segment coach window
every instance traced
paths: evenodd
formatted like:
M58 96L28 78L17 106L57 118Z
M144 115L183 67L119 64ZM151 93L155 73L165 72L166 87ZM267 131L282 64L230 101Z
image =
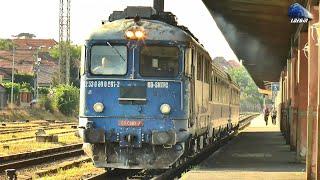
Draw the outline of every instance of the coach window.
M194 49L192 48L187 48L185 52L185 58L184 60L185 64L184 62L185 74L186 76L191 77L192 75L192 62L194 51Z
M202 81L202 56L199 54L198 53L197 60L197 80Z
M140 69L140 73L142 76L159 77L175 77L178 75L179 69L179 49L176 47L169 47L149 46L145 46L141 48Z
M122 75L126 74L127 70L127 47L125 46L93 46L91 50L91 73L95 74L96 75Z
M209 88L209 100L212 101L213 99L213 78L212 77L214 76L210 76L210 80L208 81L210 81Z
M206 60L204 56L203 59L202 63L203 69L202 76L203 82L206 82L207 81L205 75L206 77L206 68L207 70L206 64Z
M204 63L204 82L209 84L210 80L210 75L211 69L210 65L211 65L209 60L207 58L203 59L205 60Z

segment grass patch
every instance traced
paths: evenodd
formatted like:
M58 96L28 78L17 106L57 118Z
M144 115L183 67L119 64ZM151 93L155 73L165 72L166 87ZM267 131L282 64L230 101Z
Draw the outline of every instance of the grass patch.
M42 142L36 142L35 140L29 141L23 141L15 143L9 144L9 149L2 146L5 144L0 144L0 156L2 156L20 153L29 152L40 150L42 150L56 147L60 147L67 144L73 144L80 143L82 142L81 138L75 136L73 132L72 134L68 134L59 136L59 141L58 143Z
M36 130L32 131L22 132L13 133L1 134L0 137L0 141L2 140L6 140L19 138L28 137L35 137ZM65 132L73 130L75 130L70 127L66 127L68 128L53 129L49 130L45 130L46 133L48 134L52 134Z
M40 178L43 180L67 180L82 179L82 177L94 174L98 174L104 172L104 169L94 167L92 162L88 163L84 163L77 167L71 169L65 170L58 170L58 173L54 174L55 175L50 175L42 177Z
M40 120L58 120L66 122L76 122L78 118L74 117L68 117L59 112L57 112L51 113L45 110L38 108L29 108L27 109L16 109L12 111L13 110L1 110L0 113L0 121L5 122L25 120L31 120L29 121Z

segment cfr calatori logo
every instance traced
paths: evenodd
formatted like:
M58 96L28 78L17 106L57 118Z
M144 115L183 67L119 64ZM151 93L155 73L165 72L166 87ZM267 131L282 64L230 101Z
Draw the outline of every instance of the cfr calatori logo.
M288 14L291 23L308 23L313 17L311 13L308 10L298 3L293 3L289 8Z

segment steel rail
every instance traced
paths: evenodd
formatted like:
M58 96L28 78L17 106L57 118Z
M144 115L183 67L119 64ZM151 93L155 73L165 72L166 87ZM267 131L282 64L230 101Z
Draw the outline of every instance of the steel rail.
M109 171L96 175L86 179L87 180L94 180L117 179L127 179L133 177L133 179L150 179L150 176L157 180L166 179L173 179L185 172L189 170L192 166L197 164L208 157L208 155L213 153L218 150L230 140L237 135L238 131L233 131L233 132L214 143L206 147L198 154L192 157L190 157L176 167L171 169L166 170L159 175L155 175L153 170L148 171L140 170L134 170L136 171L121 169L117 169ZM253 119L259 115L258 113L244 114L238 122L242 124L239 128L240 130L243 129L249 125L252 119Z
M82 144L73 144L75 145L71 145L63 147L49 149L38 151L27 153L22 153L13 155L5 156L0 157L0 172L1 174L4 170L13 168L14 169L19 169L27 167L34 165L51 162L62 159L84 155L84 151L82 149Z
M15 141L17 141L29 139L33 139L36 137L34 136L29 136L25 137L17 138L10 139L0 140L0 143L5 143ZM47 135L60 135L65 134L74 133L77 131L75 130L70 130L68 131L56 133L53 133Z

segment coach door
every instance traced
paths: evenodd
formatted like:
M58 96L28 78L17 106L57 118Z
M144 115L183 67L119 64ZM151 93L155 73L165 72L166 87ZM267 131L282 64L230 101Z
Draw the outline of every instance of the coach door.
M195 49L196 48L192 47L191 54L192 54L191 65L191 74L192 72L191 85L190 100L191 104L190 109L191 117L190 126L193 126L195 122L195 80L196 76L195 67L196 69L195 65L195 61L196 57Z
M188 77L189 77L190 83L189 88L190 86L189 104L189 121L188 126L191 127L194 125L195 121L195 82L196 75L195 68L195 48L193 47L189 49L187 49L186 56L186 62L185 66L186 70L185 70Z

